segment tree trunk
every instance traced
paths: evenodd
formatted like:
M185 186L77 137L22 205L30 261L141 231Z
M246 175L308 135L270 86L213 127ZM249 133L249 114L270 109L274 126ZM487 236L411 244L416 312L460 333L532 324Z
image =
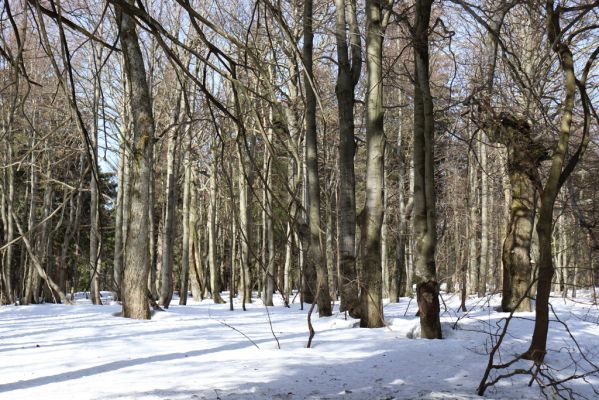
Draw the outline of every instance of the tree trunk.
M356 211L354 157L355 153L354 122L355 87L360 77L361 65L361 59L360 38L357 21L355 0L349 0L349 18L346 17L346 11L345 0L335 0L336 14L336 31L338 70L337 83L335 89L339 112L339 153L338 224L337 238L338 242L340 277L340 311L347 311L352 317L356 318L360 316L360 307L356 265ZM351 64L350 60L346 30L347 20L349 23L351 54Z
M177 197L176 180L175 173L176 175L176 154L178 138L178 128L175 128L169 138L167 153L167 167L165 187L165 210L162 235L162 257L161 282L159 304L167 308L169 307L173 293L173 251L175 231L174 226ZM186 224L184 219L183 225Z
M251 214L249 204L249 188L251 180L250 170L251 166L247 165L245 158L245 147L238 143L239 171L238 181L239 183L239 203L240 221L239 225L240 235L240 257L241 269L240 273L242 292L242 306L245 311L245 303L251 303L251 292L252 286L250 272L251 260L250 256L251 234Z
M98 262L100 257L101 239L99 224L99 170L97 162L98 132L98 125L97 127L100 92L100 82L94 78L94 94L92 110L94 120L93 125L93 130L91 134L91 147L89 157L91 164L90 193L90 228L89 255L90 277L90 295L93 304L98 305L102 304L100 293L100 274L101 264Z
M119 162L117 176L117 198L115 208L115 221L114 244L113 273L114 296L116 301L121 299L121 285L122 271L123 249L123 212L125 200L124 199L125 191L124 187L125 181L124 173L125 169L124 165L126 161L125 154L126 150L123 138L119 147Z
M384 120L382 74L382 60L384 31L382 17L382 2L378 0L367 0L365 5L366 19L366 34L367 96L366 105L367 109L366 134L367 149L366 172L366 199L364 208L360 216L361 273L362 274L360 300L361 304L361 313L360 326L369 328L382 327L384 323L382 300L381 243L381 229L383 217L383 181L385 144L383 124Z
M467 228L468 250L466 286L463 290L468 294L472 294L477 293L479 276L479 265L477 256L478 230L478 166L475 155L471 148L468 155L468 200L469 216Z
M150 319L150 312L148 304L147 287L149 263L149 215L148 200L150 193L153 142L154 138L154 123L151 100L147 83L145 68L134 20L124 12L121 7L116 6L117 19L124 62L124 67L129 87L129 100L133 128L131 140L131 155L132 159L129 180L131 191L129 208L130 214L125 245L124 267L122 283L122 292L123 316L136 319ZM132 4L132 0L128 0L128 4Z
M546 347L549 324L549 299L554 271L552 249L553 213L555 201L563 183L568 177L574 167L573 160L569 161L568 167L572 166L572 170L564 167L572 125L573 112L577 87L573 56L567 44L561 42L561 29L559 25L560 14L559 7L554 9L554 1L547 1L546 7L547 15L547 26L549 43L553 43L553 49L559 57L561 69L564 75L564 86L565 98L562 105L559 138L551 157L551 165L546 183L540 195L540 205L539 216L536 228L539 242L538 280L537 287L535 325L531 344L529 350L524 354L525 358L532 360L539 364L543 362L546 351ZM584 152L584 142L579 149Z
M216 232L217 230L216 224L217 202L217 178L216 176L217 170L216 166L217 162L216 158L217 156L216 151L212 150L212 158L210 166L209 189L209 203L208 230L208 257L210 272L210 291L212 295L213 302L217 304L225 303L220 294L219 279L219 267L217 264L217 242Z
M185 151L184 162L184 182L183 199L182 222L183 227L182 238L181 263L180 284L180 296L179 305L186 305L187 303L189 280L190 252L191 243L190 238L190 231L194 228L191 226L190 211L190 205L192 186L192 169L190 157L191 145L191 135L189 135L187 147Z
M488 263L489 255L489 205L488 174L489 172L487 167L488 163L487 151L484 134L481 134L479 157L479 161L481 166L481 231L480 258L480 264L479 269L480 273L480 277L477 290L479 297L486 295L487 290L487 280L489 267Z
M307 270L316 270L316 280L306 279L307 291L311 292L312 298L316 297L319 316L332 316L331 302L328 284L328 273L325 258L323 254L323 232L320 211L320 186L318 164L316 109L317 102L314 85L314 77L312 69L313 59L313 0L305 0L304 5L304 14L303 18L304 34L303 58L305 69L305 76L304 80L306 103L305 135L306 147L306 161L309 205L308 206L308 222L310 233L310 244Z
M421 337L429 339L442 339L439 315L440 310L439 301L439 286L437 282L435 261L436 241L436 220L434 174L434 111L429 79L429 60L428 37L432 0L416 0L416 16L414 34L415 79L414 110L414 178L415 182L414 191L414 234L416 241L415 266L416 270L417 298L419 309L421 332Z

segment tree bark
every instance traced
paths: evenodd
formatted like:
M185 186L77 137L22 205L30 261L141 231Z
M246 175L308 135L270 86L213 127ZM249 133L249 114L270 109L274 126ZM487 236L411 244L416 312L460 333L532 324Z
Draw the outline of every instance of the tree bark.
M225 302L222 298L220 294L219 280L220 276L219 271L219 267L217 264L217 240L216 233L217 229L216 225L217 201L217 178L216 176L217 170L216 166L217 162L216 158L217 156L216 151L212 150L212 158L210 166L209 189L209 200L208 233L208 257L210 272L210 289L212 296L213 302L217 304L221 304Z
M381 241L381 231L383 216L383 181L385 144L383 124L384 120L382 74L382 59L384 30L382 16L382 2L378 0L367 0L365 5L366 19L366 36L367 98L366 102L367 112L366 142L367 150L366 173L366 202L360 217L360 223L361 270L362 274L360 300L361 305L360 326L371 328L382 327L384 323L382 300Z
M179 305L186 305L187 302L189 282L190 252L190 248L192 244L190 240L190 231L194 228L191 226L190 211L190 206L192 186L192 168L190 156L191 146L191 135L187 132L189 136L187 148L185 149L184 162L184 180L183 199L182 222L183 227L182 238L181 263L180 284L180 296Z
M320 186L318 164L316 109L317 102L314 85L313 65L313 0L305 0L304 5L304 13L303 17L304 33L303 59L305 70L305 76L304 80L306 103L305 137L306 145L306 161L309 205L308 206L308 222L310 233L310 242L308 263L312 264L306 269L316 271L316 280L306 279L306 291L311 292L312 298L316 297L319 315L324 316L332 315L331 301L328 284L328 273L325 258L323 254L323 232L320 211Z
M131 155L132 159L129 177L129 184L131 189L130 200L130 214L125 245L124 267L122 283L122 294L123 316L136 319L150 319L150 312L148 304L147 287L149 263L149 234L148 230L149 216L148 200L150 193L150 170L152 166L152 153L154 137L154 123L151 100L147 83L145 68L134 20L119 6L115 6L126 75L128 80L130 109L133 126L131 141ZM129 5L132 1L128 0Z
M349 18L347 18L345 0L335 0L336 14L336 31L338 70L337 84L335 88L339 112L339 153L338 224L338 239L340 278L340 311L347 311L352 317L356 318L360 316L360 307L356 265L356 211L354 158L355 154L354 121L355 88L360 76L362 59L360 38L356 14L356 0L349 0ZM349 49L346 32L348 21L350 34ZM350 61L349 52L351 52L351 64Z
M163 226L162 251L162 261L160 295L158 303L168 309L172 298L173 292L173 251L175 231L174 227L175 221L176 201L177 203L176 172L176 154L178 138L178 128L175 128L169 138L167 153L167 167L165 187L165 214ZM185 225L185 219L182 224Z
M428 339L442 339L439 315L440 310L439 301L439 286L437 281L435 260L436 242L436 218L434 178L434 111L429 79L429 62L428 37L432 0L416 0L416 16L414 32L415 80L414 109L414 200L414 235L416 240L415 255L415 261L417 292L417 300L419 309L421 332L421 337Z
M551 165L546 183L540 195L540 207L537 225L537 231L539 243L538 278L537 288L535 325L531 344L524 357L538 363L542 363L545 357L549 323L549 299L554 271L552 248L553 215L555 200L565 180L572 171L564 167L570 137L577 85L574 64L573 55L568 45L562 42L560 23L560 8L554 9L554 1L547 1L546 6L548 39L559 58L561 70L564 75L564 89L565 97L562 106L558 140L551 157ZM584 137L580 149L584 152ZM570 159L568 166L575 166Z
M531 128L527 122L516 118L506 113L502 113L496 121L486 127L489 137L492 141L504 144L508 152L507 167L511 190L510 215L507 232L503 245L502 260L504 271L502 287L503 291L502 308L505 312L512 312L519 303L516 311L530 311L531 305L528 290L532 277L531 258L530 254L537 196L536 188L540 181L538 170L541 158L545 155L544 149L534 143L531 137Z

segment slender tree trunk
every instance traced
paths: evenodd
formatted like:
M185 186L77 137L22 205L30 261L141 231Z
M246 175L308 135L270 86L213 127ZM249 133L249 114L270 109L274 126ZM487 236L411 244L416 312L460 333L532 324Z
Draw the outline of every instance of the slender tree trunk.
M468 198L469 216L467 228L468 245L467 280L467 286L464 290L469 294L477 293L479 274L479 265L477 255L478 234L477 236L478 227L478 165L473 151L471 149L468 155Z
M561 187L571 171L563 170L568 149L568 145L572 127L573 112L577 87L573 56L569 47L562 42L559 22L560 16L560 8L554 9L554 1L547 1L546 5L547 19L547 26L549 43L553 43L553 49L559 57L561 69L564 75L564 86L565 98L562 105L559 138L551 157L551 165L546 183L540 195L540 207L538 221L536 226L539 243L538 277L536 303L536 314L535 325L531 345L525 354L526 358L542 364L546 351L546 347L549 324L549 299L554 271L552 248L553 214L555 201Z
M217 202L217 179L216 175L217 171L216 164L217 164L216 155L217 157L216 151L213 150L210 168L209 187L209 198L208 235L208 258L210 270L210 289L214 303L218 304L225 303L220 294L219 279L219 267L217 264L217 228L216 224Z
M37 178L35 163L34 152L31 152L30 160L31 166L30 165L29 208L27 224L27 228L30 241L32 244L29 254L29 262L23 265L23 270L25 273L23 295L21 299L21 304L26 305L37 302L35 295L35 290L37 274L34 264L33 257L37 255L38 245L39 239L33 229L37 222L36 214ZM36 147L37 136L34 130L31 144L31 148Z
M242 306L245 311L245 303L251 303L251 281L250 272L251 260L250 255L251 235L251 214L249 204L249 190L250 174L249 167L245 161L245 148L240 144L238 144L239 172L239 202L240 222L239 226L240 232L240 254L241 272L240 272L242 291Z
M162 251L161 286L160 291L159 304L167 308L169 307L173 293L173 251L175 231L175 213L177 199L176 178L175 176L176 172L176 154L178 138L178 129L174 129L172 134L169 138L167 153L167 163L165 199L165 214L163 226ZM185 219L183 224L185 227Z
M481 279L479 279L477 291L480 298L486 294L487 284L487 279L489 267L489 212L488 167L488 159L484 133L481 135L479 158L481 169L481 224L480 267L479 267Z
M150 170L150 181L148 205L149 213L149 247L150 251L149 258L149 267L148 280L147 284L150 298L155 301L159 299L159 294L161 279L159 279L159 266L162 266L162 235L160 235L160 225L163 219L163 214L156 211L156 198L155 194L156 188L156 174L153 167ZM162 205L163 212L165 208L165 204ZM153 154L153 158L156 150L154 147Z
M12 145L9 137L6 141L7 151L7 157L6 170L7 184L6 211L6 224L5 228L6 234L6 243L10 243L14 238L14 223L12 215L15 201L14 169L12 164L13 160L13 154ZM4 274L3 273L4 283L4 289L7 300L11 303L15 302L13 283L13 259L14 245L8 245L3 262Z
M323 232L320 211L320 202L321 200L318 161L316 113L317 100L314 86L314 77L312 68L313 60L313 0L305 0L304 5L304 14L303 18L304 34L303 58L305 69L305 76L304 80L306 103L306 129L305 133L307 178L309 203L308 210L308 223L310 231L310 244L307 270L316 270L316 280L306 279L307 289L318 304L318 311L320 316L332 316L331 300L328 284L328 273L325 258L323 254Z
M91 165L90 190L90 230L89 255L90 277L90 292L92 303L96 305L102 304L100 293L100 273L101 265L98 261L100 256L101 240L99 225L99 177L99 169L97 163L98 131L97 123L98 119L97 111L99 107L100 89L98 80L94 79L93 117L94 119L91 141L90 157Z
M119 162L117 176L117 199L115 207L115 222L114 245L113 274L113 282L114 286L115 300L121 300L121 285L122 271L123 249L123 218L125 199L125 178L124 174L126 161L125 154L126 148L125 150L124 137L119 147Z
M180 287L180 296L179 305L186 305L187 303L189 280L190 254L190 247L192 244L190 240L190 231L194 228L191 226L190 209L192 177L192 169L190 157L191 143L191 136L190 134L188 145L185 151L184 168L184 182L183 199L182 222L183 228L182 239L181 262Z

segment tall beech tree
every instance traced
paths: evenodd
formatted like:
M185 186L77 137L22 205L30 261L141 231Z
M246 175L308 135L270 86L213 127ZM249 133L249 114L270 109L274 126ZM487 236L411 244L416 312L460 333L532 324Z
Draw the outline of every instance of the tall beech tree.
M389 16L384 17L382 0L367 0L365 4L366 22L366 56L367 78L366 119L366 191L365 205L359 217L361 231L360 235L361 260L360 301L361 305L360 326L372 328L384 326L384 320L382 302L381 238L381 230L383 219L383 189L385 142L384 132L383 85L383 68L382 64L384 31Z
M150 319L150 312L148 303L147 282L149 266L149 212L148 201L150 190L154 132L154 121L152 109L152 101L149 91L144 63L134 20L121 5L116 5L115 9L129 94L129 109L131 114L132 126L129 155L131 162L128 178L131 191L129 201L129 213L127 233L124 244L123 271L121 290L123 316L136 319ZM128 0L126 4L133 5L133 0Z
M430 85L429 36L432 0L416 0L416 6L413 41L414 53L414 144L413 148L414 172L414 200L413 211L414 219L413 224L416 243L415 250L415 279L417 286L417 300L418 304L422 337L429 339L442 339L440 320L439 289L435 260L435 255L437 236L434 169L434 142L435 138L434 109Z
M303 17L304 35L303 51L304 77L304 86L306 101L305 128L307 182L308 190L308 220L310 241L308 264L306 268L306 290L304 290L304 300L308 302L317 301L319 316L331 316L332 312L328 281L328 274L323 245L323 233L320 209L321 204L320 183L318 164L317 123L316 117L317 103L313 70L313 0L305 0Z
M360 35L356 13L356 0L335 0L336 14L336 23L335 34L337 46L337 58L338 62L337 83L335 89L338 104L339 138L339 162L338 212L337 214L339 230L338 234L340 294L341 300L340 311L348 311L351 316L356 317L360 316L356 262L356 209L354 159L356 148L354 133L355 128L354 123L355 89L360 77L362 60ZM349 34L345 33L348 27Z

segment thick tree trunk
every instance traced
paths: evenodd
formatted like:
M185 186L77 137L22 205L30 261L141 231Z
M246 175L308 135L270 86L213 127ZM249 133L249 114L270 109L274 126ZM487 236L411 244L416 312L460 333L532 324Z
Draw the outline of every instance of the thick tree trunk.
M486 130L490 140L504 144L508 151L507 167L511 191L510 216L505 239L503 243L502 260L503 267L502 300L502 309L506 312L511 312L519 304L516 311L530 311L531 304L528 291L532 277L531 254L532 237L536 203L536 188L540 181L538 171L540 160L545 154L544 149L534 143L531 137L531 128L527 122L516 118L506 113L501 113L498 119L486 124Z
M367 145L366 176L366 202L360 217L361 274L362 273L360 298L361 306L361 313L360 326L369 328L382 327L384 323L382 300L381 243L381 229L383 217L383 182L385 143L383 125L384 119L383 100L382 67L383 38L384 32L382 17L382 2L378 0L367 0L365 5L366 19L366 29L367 101L367 118L366 139Z
M441 339L442 335L439 317L440 308L439 303L439 286L437 282L435 261L436 241L436 214L434 176L434 111L429 79L429 62L428 37L432 0L417 0L414 39L415 73L414 118L414 174L415 178L414 199L414 233L416 241L415 266L416 270L417 298L419 309L421 332L421 337L429 339Z
M125 246L124 267L121 292L124 317L139 319L150 319L150 313L148 302L147 286L149 263L149 215L148 200L150 193L153 142L154 138L154 123L151 100L147 83L145 68L134 20L116 5L117 19L124 62L124 67L129 87L129 100L133 128L131 140L131 168L129 176L129 184L131 189L129 209L130 211Z
M360 308L356 264L356 211L354 157L355 153L354 122L355 87L359 79L361 68L361 59L360 38L357 21L355 0L349 0L349 19L346 15L345 0L335 0L336 14L336 32L338 68L337 84L335 89L337 98L339 113L339 152L338 223L339 230L337 234L339 258L340 279L340 311L348 311L350 315L355 318L360 316ZM348 48L348 44L346 31L347 21L349 21L350 41L351 49ZM351 51L351 64L350 62L349 51Z

